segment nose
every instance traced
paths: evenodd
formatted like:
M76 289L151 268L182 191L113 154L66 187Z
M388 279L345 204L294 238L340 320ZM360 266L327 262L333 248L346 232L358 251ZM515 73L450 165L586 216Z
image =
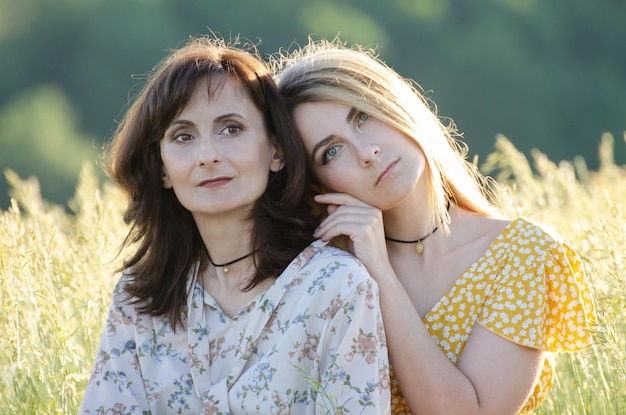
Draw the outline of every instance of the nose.
M358 152L360 163L365 167L369 166L373 163L376 158L380 153L380 148L377 144L371 143L362 143L362 145L358 147Z
M216 141L211 137L203 137L200 139L200 143L198 155L198 161L199 165L203 166L220 163L221 157Z

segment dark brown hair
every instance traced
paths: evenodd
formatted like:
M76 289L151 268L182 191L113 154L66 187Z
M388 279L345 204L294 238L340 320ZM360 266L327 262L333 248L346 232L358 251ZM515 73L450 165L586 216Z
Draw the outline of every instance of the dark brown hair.
M172 189L163 188L160 142L168 125L183 110L199 81L222 82L228 77L240 83L262 114L268 135L282 152L284 168L276 173L270 172L267 188L252 210L253 229L251 245L255 252L256 273L247 289L251 288L263 279L278 276L295 256L311 242L316 221L309 213L307 155L285 103L272 78L270 69L253 48L238 48L222 40L196 36L181 48L174 51L152 71L140 92L126 113L105 152L105 165L109 175L128 196L128 204L123 220L132 226L122 246L137 244L137 249L124 263L125 273L130 277L125 291L136 300L140 311L155 316L167 316L174 327L183 321L182 311L187 299L186 282L192 265L204 255L205 247L190 212L181 206Z

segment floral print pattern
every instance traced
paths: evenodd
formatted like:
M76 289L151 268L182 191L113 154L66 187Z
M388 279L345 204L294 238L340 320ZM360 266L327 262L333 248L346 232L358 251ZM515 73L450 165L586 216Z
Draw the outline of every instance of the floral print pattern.
M590 289L586 280L580 258L569 245L554 238L542 228L523 218L517 218L494 241L482 257L460 276L451 288L426 315L423 320L434 340L454 364L458 359L475 323L517 344L550 352L577 351L593 344L589 326L595 322L595 311ZM531 413L543 400L551 388L556 360L554 355L549 355L545 360L540 378L531 395L520 412L524 414ZM411 414L394 375L391 369L392 415Z
M292 261L271 287L230 318L223 313L218 305L196 280L197 265L193 268L188 282L189 296L184 318L185 326L174 331L166 318L140 315L124 293L125 275L117 284L92 374L83 399L81 414L203 414L210 415L259 414L325 414L329 413L382 414L389 411L390 390L388 357L378 300L378 288L361 263L345 252L317 240Z

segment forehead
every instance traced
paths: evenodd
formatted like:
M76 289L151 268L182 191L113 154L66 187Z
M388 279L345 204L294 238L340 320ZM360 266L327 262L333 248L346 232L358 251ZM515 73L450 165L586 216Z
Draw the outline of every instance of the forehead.
M230 107L256 109L249 93L242 83L238 80L227 77L219 77L219 79L205 79L198 82L195 86L189 100L180 111L183 113L196 105L203 104L210 107L227 105Z
M335 130L347 122L346 115L350 112L350 108L346 105L333 102L307 102L296 107L294 111L294 119L300 133L307 144L311 141L318 141L329 135L333 134Z
M336 102L324 101L316 101L310 102L302 103L296 106L294 113L298 113L310 115L313 114L328 114L334 112L349 111L349 106L345 104Z

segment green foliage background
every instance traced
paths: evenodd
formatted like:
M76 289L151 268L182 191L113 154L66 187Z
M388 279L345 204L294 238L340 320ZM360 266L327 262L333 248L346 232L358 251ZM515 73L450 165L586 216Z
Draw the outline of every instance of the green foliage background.
M114 130L116 122L146 72L170 50L192 35L209 33L209 28L227 38L238 34L255 44L266 55L305 41L310 34L313 38L341 36L342 40L378 47L381 56L402 74L419 82L439 106L441 115L454 118L470 147L470 153L482 159L493 151L496 134L505 134L526 156L536 147L555 160L569 160L581 154L593 169L598 166L596 147L604 131L619 138L614 148L617 165L626 162L626 145L620 140L626 127L626 48L622 47L626 34L626 2L619 0L571 0L566 2L531 0L487 0L474 2L463 0L224 0L0 0L0 171L10 168L25 177L38 176L44 198L63 204L72 194L82 161L96 162L99 148ZM0 207L8 208L7 185L0 179Z

